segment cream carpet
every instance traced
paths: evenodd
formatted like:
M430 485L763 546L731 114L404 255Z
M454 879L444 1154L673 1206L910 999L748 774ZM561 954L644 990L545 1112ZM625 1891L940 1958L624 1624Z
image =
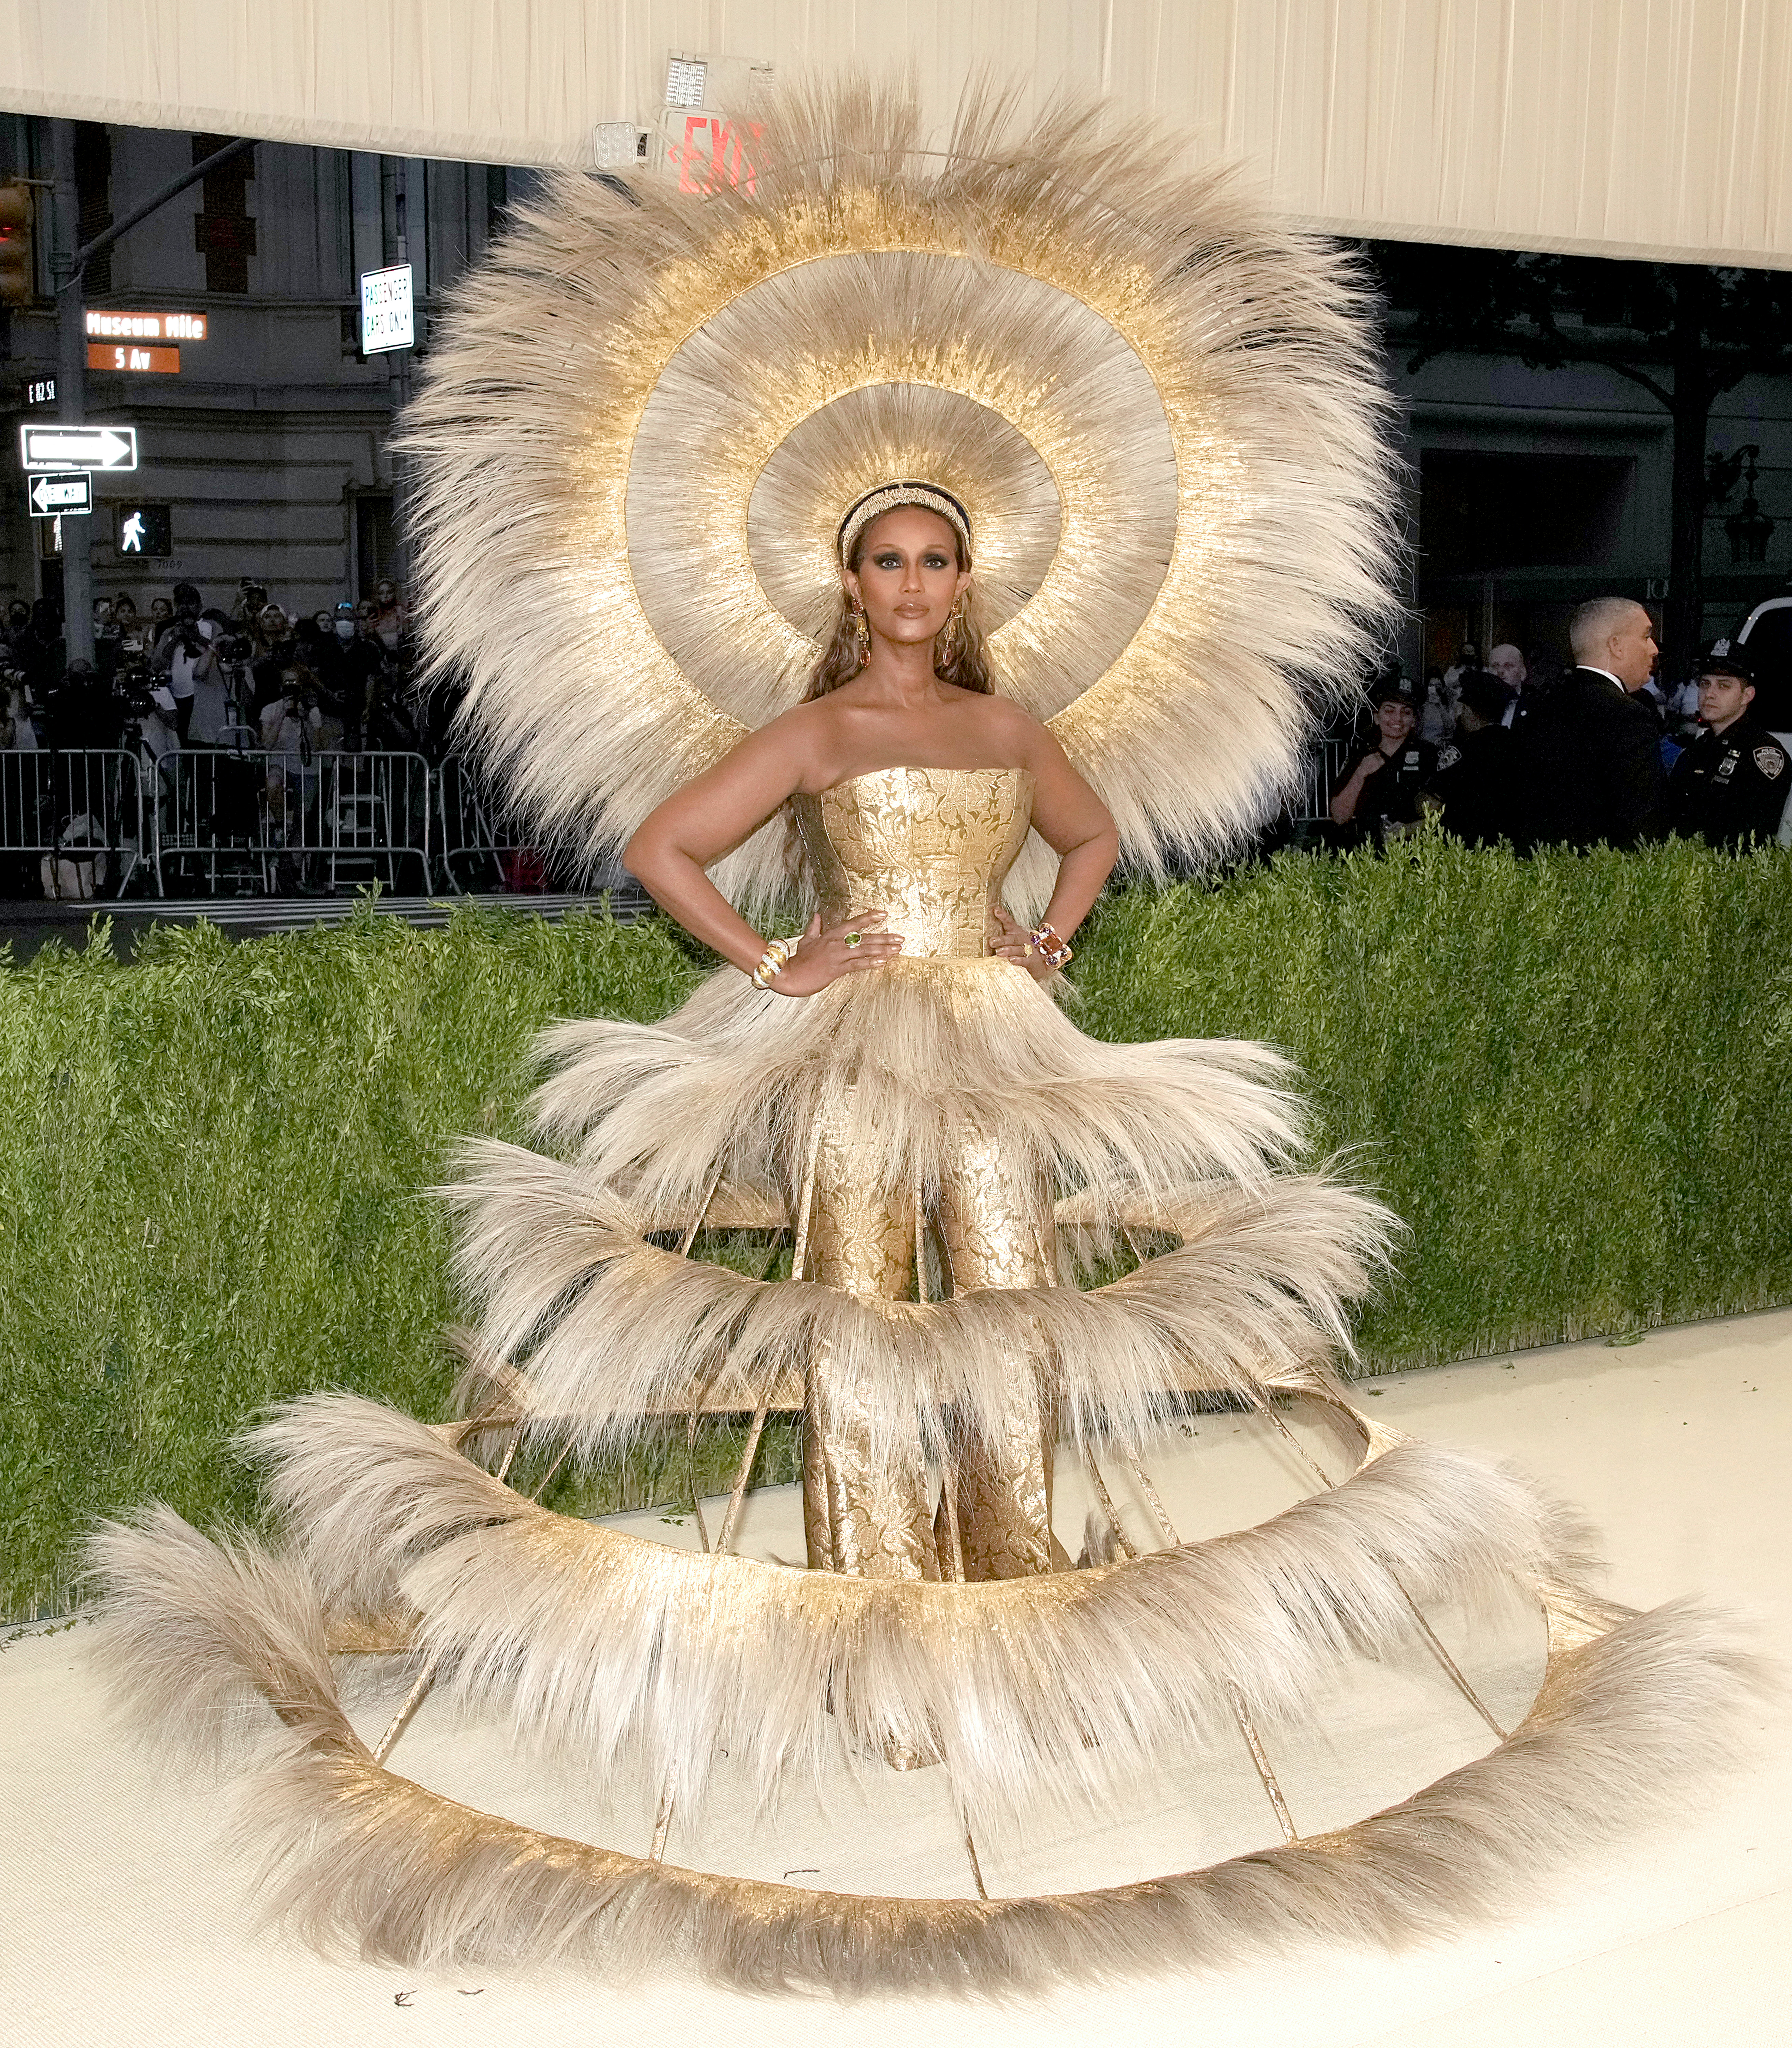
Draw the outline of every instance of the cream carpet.
M1096 1992L1055 1992L1001 2009L911 2001L750 2001L677 1979L627 1990L545 1973L430 1978L317 1958L259 1929L242 1872L219 1851L229 1802L215 1788L176 1781L113 1734L76 1627L0 1637L0 2028L17 2048L94 2042L211 2044L588 2044L596 2030L640 2042L816 2042L870 2048L948 2028L956 2042L1201 2042L1204 2048L1519 2048L1572 2038L1577 2048L1792 2040L1792 1714L1767 1712L1752 1770L1684 1821L1539 1896L1526 1917L1454 1944L1398 1957L1343 1949L1210 1976L1177 1976ZM1791 1650L1792 1310L1651 1335L1639 1345L1575 1344L1368 1383L1377 1414L1420 1436L1511 1458L1586 1511L1604 1534L1612 1596L1640 1607L1696 1591L1755 1616L1767 1647ZM838 1889L967 1893L969 1874L937 1771L898 1774L844 1760L820 1801L805 1795L763 1815L722 1770L704 1812L675 1821L668 1860ZM991 1893L1096 1886L1200 1864L1278 1838L1243 1744L1235 1754L1177 1760L1123 1812L1065 1816L979 1848ZM1438 1672L1364 1668L1350 1673L1302 1737L1278 1737L1273 1757L1298 1829L1312 1833L1387 1803L1486 1747L1491 1738ZM623 1848L646 1848L657 1786L592 1784L512 1751L499 1728L469 1725L431 1703L393 1755L394 1767L438 1790L530 1822ZM1151 1469L1178 1534L1197 1537L1261 1519L1312 1488L1287 1446L1262 1424L1216 1414L1169 1444ZM1432 1619L1498 1716L1516 1718L1542 1665L1541 1623L1518 1608ZM801 1557L800 1512L793 1488L751 1497L742 1546L764 1557ZM405 1681L396 1667L357 1673L357 1723L377 1733ZM1059 1534L1075 1553L1088 1498L1080 1473L1063 1472L1057 1494ZM1152 1526L1145 1501L1109 1472L1127 1522L1143 1543ZM650 1515L622 1519L661 1541L695 1544L690 1525ZM1302 1427L1309 1449L1336 1473L1344 1460L1321 1428Z

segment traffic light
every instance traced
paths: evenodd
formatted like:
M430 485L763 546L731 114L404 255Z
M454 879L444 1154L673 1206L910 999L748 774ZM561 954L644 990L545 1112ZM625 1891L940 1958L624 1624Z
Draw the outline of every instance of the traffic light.
M0 181L0 305L29 304L37 295L33 239L34 209L33 188L21 180Z

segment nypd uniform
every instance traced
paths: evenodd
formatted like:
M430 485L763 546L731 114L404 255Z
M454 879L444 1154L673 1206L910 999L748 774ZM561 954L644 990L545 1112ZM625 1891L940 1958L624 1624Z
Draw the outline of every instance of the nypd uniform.
M1362 762L1383 751L1384 765L1366 780L1348 833L1352 838L1379 840L1385 836L1390 826L1404 826L1415 822L1419 815L1419 797L1437 773L1440 759L1438 750L1414 735L1390 755L1376 743L1363 747L1348 762L1340 783L1348 782Z
M1667 828L1688 836L1700 836L1713 845L1740 849L1752 839L1771 840L1776 835L1792 788L1792 763L1779 739L1749 714L1747 707L1721 731L1702 731L1676 761L1669 778L1665 820ZM1726 638L1720 638L1703 652L1697 673L1703 677L1729 677L1752 686L1752 670L1747 656Z
M1776 835L1792 786L1792 764L1783 746L1745 712L1720 732L1705 731L1679 755L1669 777L1666 820L1670 829L1686 836L1701 836L1713 845L1740 848L1751 838L1770 840Z

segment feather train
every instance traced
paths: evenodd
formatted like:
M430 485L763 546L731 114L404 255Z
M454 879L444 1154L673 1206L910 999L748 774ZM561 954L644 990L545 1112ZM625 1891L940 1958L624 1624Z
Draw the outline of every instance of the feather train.
M1688 1789L1734 1763L1759 1674L1723 1626L1685 1603L1641 1616L1555 1599L1546 1681L1522 1725L1490 1753L1353 1826L1193 1871L1102 1891L1011 1899L869 1898L692 1872L534 1830L435 1794L375 1763L343 1712L329 1671L324 1613L303 1569L242 1542L220 1547L162 1509L138 1528L109 1525L95 1540L95 1569L108 1591L99 1647L122 1696L161 1744L175 1732L213 1755L233 1740L247 1749L239 1838L258 1858L266 1910L321 1949L410 1968L563 1962L600 1970L609 1982L651 1973L676 1953L710 1980L743 1990L1004 1995L1058 1980L1092 1983L1232 1965L1318 1941L1366 1942L1396 1949L1444 1936L1556 1889L1591 1853L1683 1808Z
M251 1443L331 1616L414 1612L411 1645L434 1659L440 1685L501 1712L516 1731L605 1774L627 1752L655 1782L674 1770L686 1802L699 1802L717 1747L746 1767L767 1803L795 1782L818 1780L840 1743L867 1755L906 1744L938 1754L972 1828L996 1831L1052 1802L1098 1811L1163 1760L1231 1728L1234 1688L1266 1725L1296 1721L1340 1657L1411 1654L1417 1645L1410 1601L1488 1602L1502 1585L1580 1579L1589 1568L1583 1531L1522 1480L1472 1458L1387 1436L1356 1476L1252 1530L1092 1570L970 1585L860 1578L677 1550L542 1509L479 1469L411 1418L351 1396L304 1399L257 1433Z

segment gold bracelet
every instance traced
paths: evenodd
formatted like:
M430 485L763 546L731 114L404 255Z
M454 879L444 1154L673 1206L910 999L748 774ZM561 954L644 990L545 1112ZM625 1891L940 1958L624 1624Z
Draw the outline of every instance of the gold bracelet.
M749 976L754 985L763 990L781 973L795 952L800 942L800 937L786 941L776 939L769 942L763 956Z

